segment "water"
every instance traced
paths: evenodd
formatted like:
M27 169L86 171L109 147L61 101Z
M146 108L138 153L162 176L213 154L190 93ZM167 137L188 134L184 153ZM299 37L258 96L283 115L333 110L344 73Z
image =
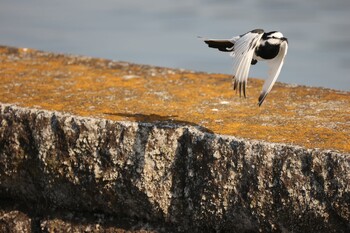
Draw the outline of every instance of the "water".
M325 87L350 91L350 0L294 0L261 0L221 0L217 1L203 0L123 0L105 0L97 1L77 0L73 1L65 0L0 0L0 44L13 46L34 48L49 51L76 54L162 66L210 72L231 74L232 61L228 55L208 48L197 39L197 35L219 38L230 38L256 28L262 28L267 31L280 30L289 40L289 50L284 67L278 81L294 84ZM266 64L258 64L251 69L250 76L266 78Z

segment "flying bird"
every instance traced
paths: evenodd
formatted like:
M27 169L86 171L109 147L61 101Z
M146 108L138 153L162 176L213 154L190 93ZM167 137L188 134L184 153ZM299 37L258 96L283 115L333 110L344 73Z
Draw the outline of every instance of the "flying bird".
M266 32L262 29L256 29L239 36L236 36L230 39L204 39L204 41L209 47L217 49L224 52L230 52L230 55L234 58L233 69L234 74L233 79L233 86L234 90L238 91L241 97L242 93L246 98L246 88L249 71L251 65L255 65L259 61L267 61L269 67L268 72L268 77L264 84L258 100L258 104L260 107L267 95L271 90L278 77L284 62L284 59L287 53L288 47L288 41L281 32L276 31Z

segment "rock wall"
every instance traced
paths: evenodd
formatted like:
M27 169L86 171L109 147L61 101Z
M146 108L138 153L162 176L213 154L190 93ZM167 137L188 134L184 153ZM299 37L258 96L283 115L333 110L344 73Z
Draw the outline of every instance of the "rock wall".
M0 104L0 199L3 207L5 202L19 203L27 209L30 216L35 215L42 229L48 230L47 215L48 209L60 211L65 210L86 215L99 213L114 218L129 218L151 223L155 226L163 226L153 231L180 232L350 232L350 155L329 150L309 149L290 145L264 142L214 134L204 128L159 121L151 123L113 121L105 119L83 117L51 111L19 107L8 104ZM6 218L2 215L0 222ZM6 207L11 210L11 204Z

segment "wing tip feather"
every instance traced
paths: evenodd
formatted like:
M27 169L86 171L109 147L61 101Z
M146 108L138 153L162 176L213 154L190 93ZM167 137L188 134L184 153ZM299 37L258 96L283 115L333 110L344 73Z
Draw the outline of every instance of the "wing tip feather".
M261 106L265 99L268 93L266 92L262 92L259 97L258 102L259 108Z
M233 82L233 90L234 90L239 93L240 97L242 97L242 94L245 99L247 95L246 94L246 82L240 82L234 79Z

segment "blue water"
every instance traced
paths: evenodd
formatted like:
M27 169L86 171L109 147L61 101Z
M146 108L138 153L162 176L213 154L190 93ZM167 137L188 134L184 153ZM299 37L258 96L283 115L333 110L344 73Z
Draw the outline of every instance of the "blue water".
M280 30L289 40L289 51L279 81L294 84L325 87L350 91L350 0L267 0L263 1L257 0L218 0L214 1L206 0L102 0L98 1L78 0L73 1L65 0L0 0L0 44L58 52L84 55L145 64L231 74L231 58L226 54L208 48L196 38L199 35L207 37L228 38L256 28L262 28L267 31ZM266 78L266 64L258 64L251 69L250 76Z

